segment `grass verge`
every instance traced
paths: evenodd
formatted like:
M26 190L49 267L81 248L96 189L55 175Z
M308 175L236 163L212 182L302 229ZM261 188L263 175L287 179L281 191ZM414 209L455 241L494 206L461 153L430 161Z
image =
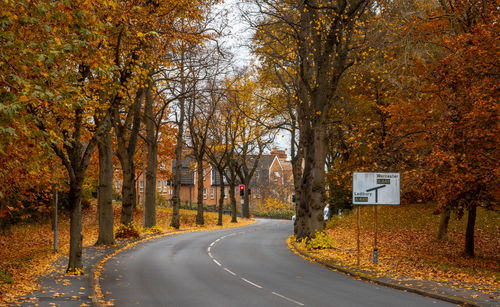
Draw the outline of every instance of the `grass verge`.
M0 236L0 305L13 301L18 297L34 291L39 287L36 281L37 277L47 274L52 270L52 263L69 252L69 216L59 216L59 249L56 254L53 250L53 240L54 234L51 224L21 224L13 226L9 234ZM253 223L253 220L238 219L238 223L230 223L231 216L223 216L223 226L217 226L217 213L205 212L205 226L196 226L196 211L180 209L180 230L206 230L242 226ZM83 246L95 244L98 236L98 226L96 204L92 203L91 207L83 211ZM169 226L173 209L157 207L157 226L153 229L141 229L141 236L153 233L171 232L175 230ZM114 213L115 231L119 226L119 220L121 207L119 203L114 203ZM137 225L142 225L142 208L140 207L134 213L134 220Z
M325 232L334 242L334 249L308 250L308 253L327 263L340 263L350 267L355 267L373 272L374 277L387 277L403 280L427 280L442 281L457 287L467 287L472 286L479 291L497 297L500 287L500 255L499 251L500 241L500 213L479 209L476 223L475 242L476 257L465 257L462 252L465 238L466 217L459 220L454 216L450 221L448 239L444 241L436 241L436 234L440 216L432 214L435 208L434 204L415 204L400 206L378 206L378 265L371 264L375 230L373 207L361 207L360 256L360 266L357 266L356 240L357 236L357 223L356 214L351 214L343 218L337 217L327 223ZM303 243L298 243L299 249L308 249Z

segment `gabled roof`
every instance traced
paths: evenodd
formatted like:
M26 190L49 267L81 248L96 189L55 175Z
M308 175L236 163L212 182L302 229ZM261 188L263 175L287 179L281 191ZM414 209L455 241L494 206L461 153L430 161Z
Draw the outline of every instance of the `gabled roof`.
M263 169L269 169L271 166L276 156L274 155L262 155L259 161L259 163L258 168Z

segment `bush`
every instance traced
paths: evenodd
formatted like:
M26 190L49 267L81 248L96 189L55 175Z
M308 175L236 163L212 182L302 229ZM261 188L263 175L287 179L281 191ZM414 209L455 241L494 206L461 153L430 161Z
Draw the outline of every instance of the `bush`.
M267 198L263 203L257 204L257 210L253 214L257 217L262 217L280 219L286 219L290 220L295 213L295 210L289 205L283 202L277 198Z
M5 283L12 284L14 283L14 280L12 274L6 271L0 270L0 281Z
M255 217L273 218L276 219L284 219L291 220L292 216L296 214L294 210L288 210L290 209L286 210L272 210L264 211L252 212Z
M139 231L137 227L133 221L132 223L131 223L127 225L121 224L115 232L115 237L118 238L137 238L140 236Z
M324 232L316 232L316 233L313 238L307 239L305 239L305 244L308 250L309 249L329 249L334 248L334 241Z

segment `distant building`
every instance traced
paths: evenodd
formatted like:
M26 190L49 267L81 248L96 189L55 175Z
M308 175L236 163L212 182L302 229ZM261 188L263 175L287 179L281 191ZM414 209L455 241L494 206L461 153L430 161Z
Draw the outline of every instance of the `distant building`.
M282 202L291 204L291 200L293 191L293 180L291 163L287 159L286 151L273 148L270 154L261 155L258 166L249 186L251 190L250 203L251 208L258 203L262 202L269 198L279 198ZM198 186L196 167L196 162L190 158L186 158L181 162L182 170L180 198L182 203L189 204L195 207L198 195ZM203 169L203 200L205 206L213 206L217 205L221 190L221 179L219 173L207 163ZM175 160L162 164L158 173L156 185L158 195L157 202L168 204L172 200L173 194L173 175L175 171ZM137 171L136 180L136 191L139 203L142 203L144 192L144 182L142 169ZM224 178L224 189L225 199L224 203L229 205L230 201L229 190L229 186ZM121 187L121 172L115 172L115 190L120 191ZM241 199L239 195L239 183L235 187L236 200L239 207Z

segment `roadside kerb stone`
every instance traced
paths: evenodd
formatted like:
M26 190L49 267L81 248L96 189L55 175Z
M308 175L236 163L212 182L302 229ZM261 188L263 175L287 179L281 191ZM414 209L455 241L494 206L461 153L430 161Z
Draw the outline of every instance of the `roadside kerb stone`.
M293 251L305 258L312 261L325 266L331 269L359 279L383 286L417 294L428 297L464 306L469 306L480 307L485 306L461 297L453 297L412 287L401 285L394 282L385 281L378 278L369 277L370 273L362 271L358 269L338 266L323 261L301 249L289 238L288 241L289 245Z

